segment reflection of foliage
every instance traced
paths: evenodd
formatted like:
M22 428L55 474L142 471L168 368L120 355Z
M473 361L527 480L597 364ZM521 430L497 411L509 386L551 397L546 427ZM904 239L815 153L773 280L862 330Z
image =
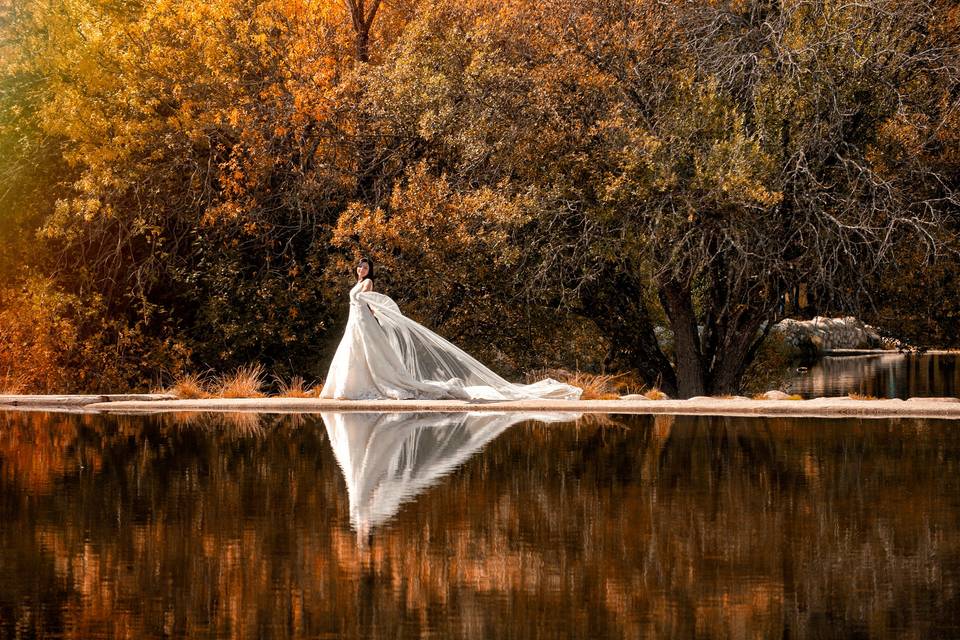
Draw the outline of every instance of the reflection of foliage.
M350 637L465 635L465 624L497 637L540 634L551 637L728 636L732 627L749 636L887 634L911 628L918 636L950 635L960 592L960 540L954 526L960 509L960 435L933 420L811 420L606 416L601 424L593 416L574 427L531 423L512 428L439 484L409 503L360 550L350 529L344 483L317 417L270 414L236 424L223 414L124 416L0 413L0 598L0 634L58 628L68 637L186 635L313 637L325 634Z

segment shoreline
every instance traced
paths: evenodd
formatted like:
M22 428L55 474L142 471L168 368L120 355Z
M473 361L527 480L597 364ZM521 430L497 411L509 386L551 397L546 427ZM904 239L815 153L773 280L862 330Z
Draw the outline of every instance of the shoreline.
M82 413L141 414L186 411L278 413L361 412L548 412L694 415L714 416L847 418L851 417L960 419L960 398L928 398L861 400L844 397L830 397L805 400L764 400L700 397L684 400L539 400L472 402L457 400L332 400L313 398L286 398L280 397L248 398L175 399L169 394L80 395L32 396L0 395L0 411L40 411Z

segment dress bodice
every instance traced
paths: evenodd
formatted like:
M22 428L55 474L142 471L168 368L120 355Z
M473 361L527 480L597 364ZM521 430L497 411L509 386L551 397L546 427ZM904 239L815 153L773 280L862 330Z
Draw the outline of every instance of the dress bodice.
M350 304L354 306L359 306L359 302L357 296L361 289L363 284L363 280L359 280L349 291Z

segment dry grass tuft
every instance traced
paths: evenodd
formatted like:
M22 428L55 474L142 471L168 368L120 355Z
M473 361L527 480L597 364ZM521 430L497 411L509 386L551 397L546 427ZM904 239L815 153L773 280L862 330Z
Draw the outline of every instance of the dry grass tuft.
M226 374L218 377L216 381L216 389L213 393L219 397L228 398L239 398L264 397L263 389L266 373L264 367L258 363L239 367L233 374Z
M564 382L584 389L580 399L587 400L594 400L619 399L620 395L615 389L613 381L625 374L592 374L578 371L569 376Z
M539 369L528 373L525 377L527 384L548 377L584 389L580 399L588 400L607 399L619 399L621 395L640 392L646 387L633 371L614 374L597 374L579 371L572 372L562 369Z
M208 391L210 379L208 374L189 373L177 378L169 388L163 390L163 392L175 394L178 398L185 399L208 398L212 394Z
M877 396L862 394L855 392L850 392L848 395L849 398L856 400L878 400Z
M642 394L650 400L665 400L669 399L669 396L661 390L655 388L647 391Z
M621 395L625 395L638 393L642 393L648 390L647 385L644 381L637 376L636 372L632 371L627 371L616 376L612 383L614 390Z
M210 398L218 397L227 398L239 398L266 397L264 390L268 373L260 363L240 367L231 374L214 375L212 371L202 374L193 373L183 374L174 380L173 384L167 388L158 388L153 393L172 393L183 399ZM308 388L303 376L292 376L288 382L277 376L273 376L278 390L276 397L294 397L299 398L318 397L322 388L322 382Z
M315 386L309 389L305 388L305 379L301 376L296 375L291 378L289 384L278 377L274 377L277 383L278 390L277 397L291 397L300 398L313 397L319 393Z

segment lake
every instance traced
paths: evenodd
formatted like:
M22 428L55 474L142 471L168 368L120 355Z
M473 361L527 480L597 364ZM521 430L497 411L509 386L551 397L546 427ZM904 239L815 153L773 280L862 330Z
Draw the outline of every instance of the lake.
M790 377L785 390L809 398L828 396L844 396L853 393L880 398L939 397L960 395L960 371L957 354L901 354L893 352L858 356L824 357L812 364L807 372L794 374Z
M904 419L784 419L552 414L308 414L196 413L129 415L0 411L0 638L202 637L207 638L327 638L960 637L960 423L956 421Z

